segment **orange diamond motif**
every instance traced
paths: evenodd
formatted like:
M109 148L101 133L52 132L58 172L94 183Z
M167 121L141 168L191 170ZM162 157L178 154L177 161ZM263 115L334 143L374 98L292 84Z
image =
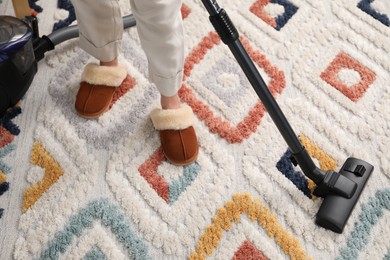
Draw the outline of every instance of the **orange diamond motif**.
M341 51L320 76L322 79L345 95L351 100L355 102L359 100L364 94L370 85L375 81L376 75L374 72L363 65L358 61L347 54ZM360 77L360 81L357 83L352 85L348 85L340 80L337 75L342 69L350 69L355 71L359 73Z
M248 138L257 128L260 124L266 110L263 104L259 100L249 111L245 118L236 125L232 125L231 122L221 119L221 117L215 114L207 104L197 98L191 87L190 88L185 81L179 91L180 98L190 106L199 119L203 121L209 128L212 133L216 133L221 137L225 139L230 143L238 143L242 142L244 138ZM241 37L243 45L255 64L264 70L270 79L268 86L271 92L275 96L281 93L286 85L284 73L269 62L265 55L256 50L250 45L249 41ZM220 44L221 41L217 33L211 32L208 36L204 37L198 45L193 50L186 59L184 67L184 80L190 76L194 68L200 64L210 50Z

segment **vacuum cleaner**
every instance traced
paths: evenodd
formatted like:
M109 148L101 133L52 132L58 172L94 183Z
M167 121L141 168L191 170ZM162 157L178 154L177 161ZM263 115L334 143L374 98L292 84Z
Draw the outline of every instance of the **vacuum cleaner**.
M316 188L312 194L324 198L316 217L316 224L337 233L342 233L349 217L366 184L374 169L372 165L362 160L352 157L348 158L339 171L330 171L324 172L316 166L305 148L300 142L254 64L250 57L244 48L239 38L239 34L225 10L219 6L216 0L201 0L209 15L209 19L224 44L228 46L258 96L264 105L292 153L291 160L294 165L299 165L305 175L316 183ZM37 62L43 58L45 52L54 49L55 45L72 38L78 37L78 27L74 26L63 28L47 36L39 37L37 22L35 18L30 18L25 21L21 21L15 18L0 16L0 71L1 75L0 82L0 117L7 107L11 106L21 98L28 88L37 70ZM136 24L132 15L123 17L125 29Z
M219 6L216 0L201 0L209 14L210 21L214 27L224 44L227 45L240 66L283 137L292 153L291 160L295 166L299 165L305 175L316 183L317 187L312 194L324 198L321 206L316 216L316 223L320 226L338 233L342 233L346 223L370 176L374 168L371 164L359 159L351 157L347 159L339 172L331 171L324 172L316 166L306 150L299 140L259 73L250 57L244 48L239 38L238 32L225 10Z
M32 39L33 33L31 28L24 22L16 18L8 16L0 16L0 118L3 116L7 108L15 105L24 95L31 83L33 78L37 71L37 63L34 57Z
M38 22L37 18L33 16L26 17L22 20L11 16L0 16L0 118L3 117L7 109L17 104L25 94L30 86L38 68L37 63L44 58L44 54L48 51L53 50L55 46L67 40L78 37L78 27L75 25L57 30L47 36L39 37ZM135 25L135 18L131 15L123 17L124 27L127 28Z

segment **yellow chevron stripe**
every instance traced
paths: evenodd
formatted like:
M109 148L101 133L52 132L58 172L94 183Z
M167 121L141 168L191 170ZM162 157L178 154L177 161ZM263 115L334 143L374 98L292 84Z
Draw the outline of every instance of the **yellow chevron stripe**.
M7 178L5 174L1 171L0 172L0 184L1 184L5 182L6 182Z
M329 170L335 170L337 166L337 162L330 156L318 146L307 137L303 134L299 134L299 138L302 144L305 148L311 157L317 159L320 165L321 170L325 171L325 172ZM312 180L308 179L308 188L313 192L316 187L316 185ZM313 200L314 200L318 197L313 196Z
M45 173L43 179L37 183L26 189L24 195L24 200L23 211L26 212L42 195L46 191L64 174L60 166L54 159L54 158L49 155L40 142L36 141L34 144L32 151L31 160L32 163L44 169Z
M223 230L227 231L231 229L233 222L238 223L240 220L241 215L246 213L250 220L258 222L267 232L270 237L275 239L276 242L285 253L289 255L291 259L310 259L307 255L305 251L301 246L299 240L287 231L284 228L278 221L275 215L271 213L268 207L264 206L260 203L260 200L252 198L249 193L237 193L233 196L233 200L226 203L224 207L217 210L217 214L213 218L213 223L207 227L205 231L201 235L194 252L192 252L189 258L192 260L199 259L206 259L206 255L211 255L216 247L218 247L223 234Z
M305 147L309 154L312 158L316 158L319 161L320 167L323 171L334 170L336 169L337 165L336 161L319 147L312 142L309 138L302 134L301 135L300 133L299 138L303 146L305 146Z

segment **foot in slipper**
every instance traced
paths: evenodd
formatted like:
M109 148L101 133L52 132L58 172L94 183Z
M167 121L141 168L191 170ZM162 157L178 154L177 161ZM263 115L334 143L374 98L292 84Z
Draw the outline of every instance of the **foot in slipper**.
M192 163L197 159L199 147L196 134L193 126L193 110L186 104L181 104L180 108L176 109L154 109L150 115L154 126L156 130L159 130L161 143L164 154L167 160L171 162L172 164L180 166L188 165Z
M97 118L108 110L116 88L120 86L127 76L127 71L125 67L121 66L101 66L97 64L89 63L84 69L81 79L80 87L76 96L75 109L80 116L88 119Z

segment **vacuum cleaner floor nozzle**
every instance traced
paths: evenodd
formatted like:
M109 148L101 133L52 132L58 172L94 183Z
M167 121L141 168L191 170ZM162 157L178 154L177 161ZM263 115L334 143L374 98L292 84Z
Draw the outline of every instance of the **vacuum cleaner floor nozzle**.
M330 194L325 197L316 217L316 223L320 226L338 233L342 233L346 223L352 211L364 188L366 183L374 168L372 165L362 160L350 157L346 161L340 170L340 174L353 181L357 184L356 190L351 198L347 198L337 194Z

